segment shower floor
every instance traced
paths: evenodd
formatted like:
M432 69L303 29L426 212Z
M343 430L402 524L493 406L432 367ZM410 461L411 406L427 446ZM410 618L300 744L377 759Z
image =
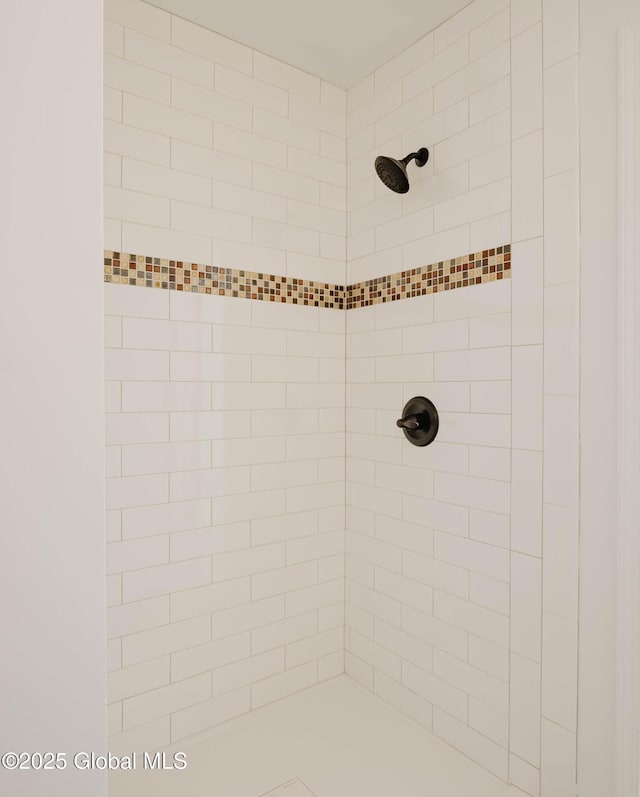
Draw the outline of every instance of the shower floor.
M111 772L109 797L391 797L520 797L521 792L502 783L344 676L340 676L224 724L204 735L171 747L187 754L188 767L181 771L156 771Z

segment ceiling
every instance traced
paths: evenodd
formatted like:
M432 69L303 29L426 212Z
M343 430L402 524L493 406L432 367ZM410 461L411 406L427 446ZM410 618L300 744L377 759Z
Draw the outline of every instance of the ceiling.
M224 35L342 87L349 88L422 36L433 29L468 4L467 0L230 0L146 0L157 6Z

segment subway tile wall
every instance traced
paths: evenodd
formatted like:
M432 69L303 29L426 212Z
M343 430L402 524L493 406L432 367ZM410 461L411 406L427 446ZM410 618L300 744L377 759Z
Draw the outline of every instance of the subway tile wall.
M105 284L107 447L109 685L111 749L155 748L173 742L343 671L344 547L344 312Z
M111 750L155 749L344 671L344 313L334 310L105 284L107 431L109 706ZM334 86L138 0L107 0L105 13L105 248L343 285L345 276L346 174L345 157L346 93Z
M477 0L347 92L137 0L107 0L105 30L105 246L111 249L345 285L511 243L512 279L342 312L107 284L107 340L110 725L113 749L158 748L342 671L349 675L530 797L575 797L578 583L579 186L577 0ZM442 414L439 440L427 450L411 447L394 426L405 400L418 393L432 397ZM402 197L388 192L371 171L375 154L399 157L422 146L432 151L426 167L409 166L412 190ZM345 314L348 322L345 426Z
M346 91L139 0L105 0L105 249L263 272L343 285L345 280L346 202Z

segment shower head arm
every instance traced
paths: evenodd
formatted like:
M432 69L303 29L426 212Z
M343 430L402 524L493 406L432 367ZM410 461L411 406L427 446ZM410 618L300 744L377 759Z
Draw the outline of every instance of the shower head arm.
M422 167L427 163L429 156L429 150L424 147L416 152L411 153L405 157L400 160L406 167L411 161L411 160L415 159L417 167Z

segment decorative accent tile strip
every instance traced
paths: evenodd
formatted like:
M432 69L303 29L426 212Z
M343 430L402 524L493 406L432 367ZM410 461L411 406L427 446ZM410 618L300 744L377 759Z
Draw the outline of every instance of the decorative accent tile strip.
M346 291L346 310L444 291L486 282L503 279L510 276L511 264L510 243L502 246L443 261L426 266L419 267L347 286Z
M194 293L208 294L336 309L351 309L434 293L510 277L511 265L510 244L346 286L337 285L243 270L204 265L105 250L104 257L104 281L108 282Z
M342 286L256 272L122 253L106 250L104 257L104 281L108 282L189 292L295 304L336 309L344 309L345 288Z

